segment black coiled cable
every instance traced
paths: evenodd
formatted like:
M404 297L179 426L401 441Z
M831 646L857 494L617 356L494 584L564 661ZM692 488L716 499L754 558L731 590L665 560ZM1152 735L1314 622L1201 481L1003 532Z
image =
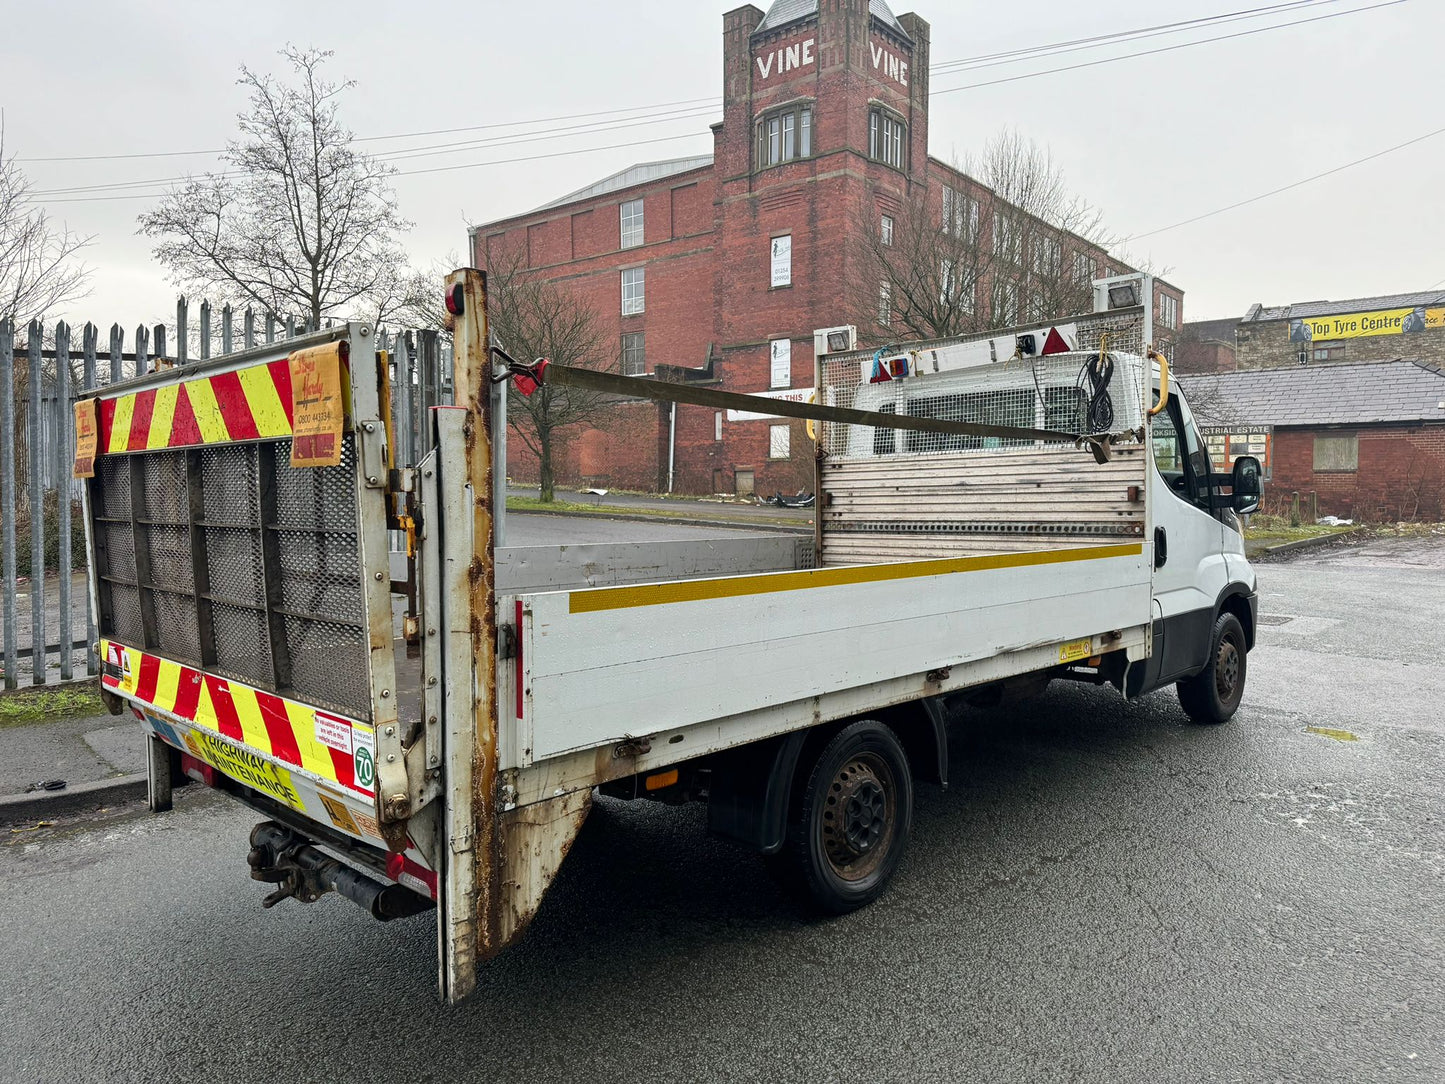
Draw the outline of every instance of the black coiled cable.
M1114 370L1114 363L1111 355L1103 352L1089 357L1081 368L1077 385L1085 394L1087 431L1090 435L1111 432L1115 419L1115 413L1109 389Z

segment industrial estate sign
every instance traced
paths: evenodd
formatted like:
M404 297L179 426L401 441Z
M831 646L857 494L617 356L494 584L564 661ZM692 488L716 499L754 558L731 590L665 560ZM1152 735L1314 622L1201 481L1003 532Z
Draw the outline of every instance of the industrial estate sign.
M1416 333L1431 330L1445 329L1445 307L1430 308L1420 306L1413 308L1405 308L1290 320L1290 342L1307 342L1319 340L1334 340Z

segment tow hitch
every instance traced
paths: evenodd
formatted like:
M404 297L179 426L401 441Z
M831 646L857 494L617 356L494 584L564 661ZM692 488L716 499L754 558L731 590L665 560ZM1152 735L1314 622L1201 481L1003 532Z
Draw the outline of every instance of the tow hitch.
M414 915L434 907L432 901L400 885L382 883L357 871L314 846L310 840L275 822L262 822L253 829L250 836L251 850L247 858L253 879L277 885L277 889L263 900L262 907L269 908L289 896L310 904L332 890L356 903L381 922Z

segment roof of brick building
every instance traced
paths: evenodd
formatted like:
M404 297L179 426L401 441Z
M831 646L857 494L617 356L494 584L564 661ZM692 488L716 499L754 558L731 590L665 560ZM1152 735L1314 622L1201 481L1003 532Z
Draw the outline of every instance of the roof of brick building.
M1200 341L1220 341L1235 344L1235 330L1239 322L1236 318L1184 322L1182 329L1185 335Z
M715 158L710 154L705 154L667 160L636 164L593 183L583 188L542 205L534 210L545 210L600 195L712 165Z
M1445 304L1445 291L1436 290L1338 301L1313 301L1280 306L1253 306L1243 319L1247 322L1256 322L1340 315L1378 310L1401 309Z
M1384 362L1295 367L1179 377L1201 425L1267 425L1288 427L1385 423L1445 422L1445 372L1440 365L1407 359Z
M791 23L816 14L818 10L818 0L777 0L770 8L754 33L760 33L780 28ZM885 0L869 0L869 14L906 39L911 40L891 11Z

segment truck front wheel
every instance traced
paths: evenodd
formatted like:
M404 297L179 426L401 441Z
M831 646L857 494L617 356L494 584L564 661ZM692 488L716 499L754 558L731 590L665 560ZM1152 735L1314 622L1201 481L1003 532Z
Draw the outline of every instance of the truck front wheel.
M877 721L864 720L847 725L826 743L812 766L788 831L788 858L794 878L810 902L827 913L842 914L868 904L882 893L901 860L912 821L912 779L906 754L893 731Z
M1185 711L1195 723L1216 724L1228 721L1236 711L1242 698L1246 679L1247 653L1246 639L1239 619L1232 613L1222 611L1216 619L1212 630L1210 659L1201 673L1178 684L1178 696Z

